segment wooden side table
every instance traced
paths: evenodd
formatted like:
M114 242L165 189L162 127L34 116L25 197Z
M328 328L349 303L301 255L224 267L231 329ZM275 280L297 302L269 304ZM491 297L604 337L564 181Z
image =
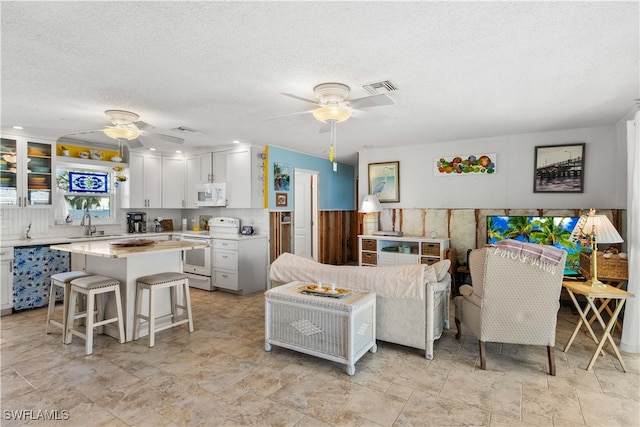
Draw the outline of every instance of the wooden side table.
M604 283L615 287L621 289L628 279L628 260L621 258L616 254L609 258L604 258L604 253L597 252L598 279ZM580 254L580 268L583 276L587 279L591 279L591 255L582 251ZM601 314L605 309L611 316L613 312L609 306L611 299L600 299L600 305L598 310ZM590 325L597 319L594 313L589 320ZM615 324L621 328L621 324L618 319Z
M583 323L589 332L594 341L598 346L592 358L587 367L587 371L591 370L598 356L603 350L604 345L608 341L611 345L624 371L627 372L627 368L615 343L610 333L627 298L634 297L633 294L621 289L608 285L604 287L592 287L582 282L568 281L564 280L563 285L567 290L574 304L580 315L580 319L573 333L564 349L565 354L569 350ZM616 301L616 307L612 313L609 322L605 323L595 303L596 299L612 300ZM602 336L599 341L590 324L587 318L587 314L592 310L604 330ZM576 294L582 295L586 298L587 302L583 310L575 297Z

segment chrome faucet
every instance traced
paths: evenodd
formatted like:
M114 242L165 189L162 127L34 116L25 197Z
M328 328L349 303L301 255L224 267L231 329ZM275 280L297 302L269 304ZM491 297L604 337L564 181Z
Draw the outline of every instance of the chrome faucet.
M85 227L85 235L91 236L92 234L96 232L96 227L91 225L91 216L89 212L89 209L87 204L85 204L85 208L83 216L80 225ZM87 219L88 220L86 224L85 223L85 219Z

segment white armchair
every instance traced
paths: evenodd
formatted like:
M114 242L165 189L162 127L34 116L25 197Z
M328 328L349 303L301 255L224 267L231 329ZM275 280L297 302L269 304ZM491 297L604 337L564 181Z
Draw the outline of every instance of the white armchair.
M555 375L554 351L557 316L565 262L567 252L551 247L511 241L511 245L478 249L471 252L469 258L469 264L473 287L467 285L461 286L460 293L454 300L456 308L455 322L457 329L456 339L460 339L461 331L460 321L479 339L481 369L486 369L485 350L485 342L499 342L503 343L547 346L549 373Z

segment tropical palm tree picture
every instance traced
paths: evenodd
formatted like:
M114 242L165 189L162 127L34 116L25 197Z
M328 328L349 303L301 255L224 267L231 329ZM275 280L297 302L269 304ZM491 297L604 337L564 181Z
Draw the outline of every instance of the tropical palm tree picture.
M565 268L565 275L580 273L580 258L581 246L570 240L571 234L580 217L553 217L503 216L487 216L487 243L492 244L504 239L509 239L540 244L552 245L567 251L567 260Z

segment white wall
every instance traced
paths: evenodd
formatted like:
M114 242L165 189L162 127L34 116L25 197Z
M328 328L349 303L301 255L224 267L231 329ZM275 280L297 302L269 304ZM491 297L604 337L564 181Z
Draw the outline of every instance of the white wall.
M626 140L617 136L616 127L599 127L465 140L401 147L393 146L359 152L359 181L358 185L359 205L368 191L368 163L399 160L400 164L400 203L384 203L383 208L441 208L562 209L626 209L626 144ZM585 164L584 193L533 193L535 146L552 145L585 142ZM496 173L492 175L468 176L433 176L433 158L496 152Z

